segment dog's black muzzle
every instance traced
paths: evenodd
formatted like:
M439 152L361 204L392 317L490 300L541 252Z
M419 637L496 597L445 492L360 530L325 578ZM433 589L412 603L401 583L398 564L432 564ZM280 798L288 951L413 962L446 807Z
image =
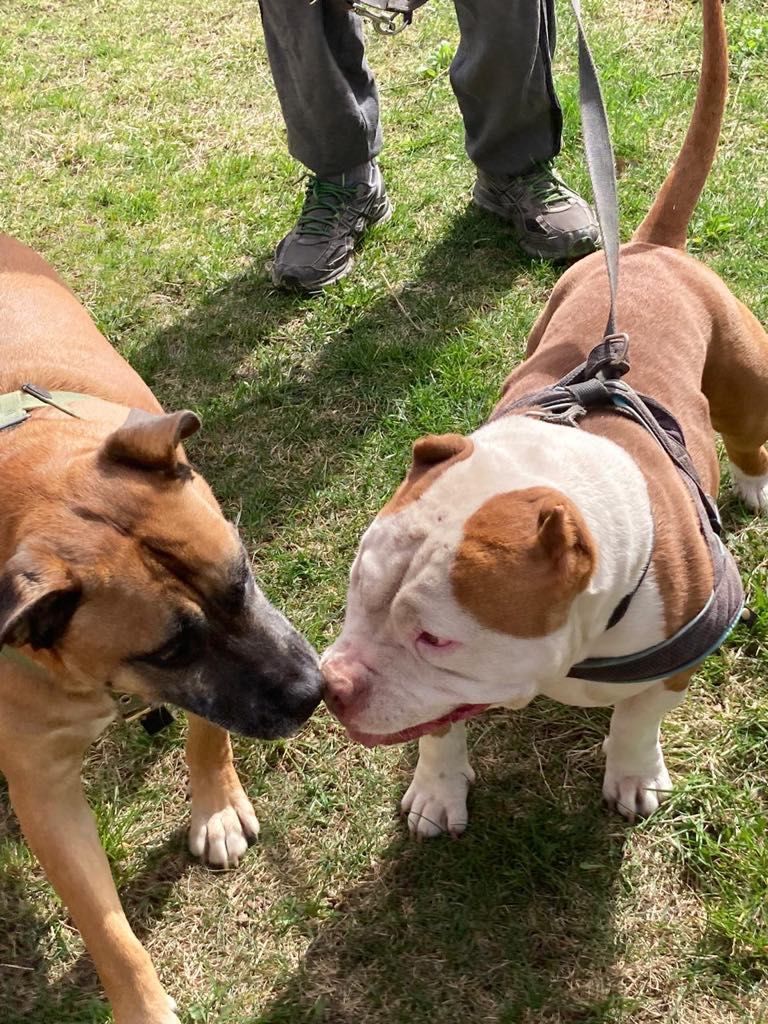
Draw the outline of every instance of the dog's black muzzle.
M307 720L320 702L323 685L316 651L258 591L245 614L246 623L230 630L219 628L210 635L204 655L186 670L154 676L152 682L158 700L174 704L233 732L260 739L272 739L291 735Z

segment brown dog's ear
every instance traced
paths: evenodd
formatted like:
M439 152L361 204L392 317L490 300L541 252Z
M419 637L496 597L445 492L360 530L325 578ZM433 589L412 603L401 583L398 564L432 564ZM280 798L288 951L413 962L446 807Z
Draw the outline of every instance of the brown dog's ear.
M597 563L597 549L579 509L563 494L546 487L533 487L494 495L487 500L467 519L451 570L452 592L458 603L484 627L516 637L531 638L549 635L566 622L572 602L586 587Z
M0 579L0 645L20 646L29 645L35 650L51 648L60 640L67 628L81 598L81 586L70 570L53 555L33 555L28 552L18 552L7 565Z
M428 435L417 440L413 445L413 461L410 475L425 472L432 467L446 461L454 458L472 447L472 442L467 438L459 434L451 433L440 435Z
M154 415L133 409L124 424L108 437L104 445L104 454L110 460L154 470L160 470L170 474L176 474L180 465L178 447L181 441L200 429L201 421L193 412L186 410L168 414Z

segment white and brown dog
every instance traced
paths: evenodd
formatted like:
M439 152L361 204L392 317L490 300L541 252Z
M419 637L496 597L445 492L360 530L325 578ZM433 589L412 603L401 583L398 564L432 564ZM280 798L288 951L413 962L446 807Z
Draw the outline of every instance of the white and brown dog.
M713 560L697 506L671 458L641 426L612 412L592 412L576 429L507 410L520 397L550 387L581 361L602 335L609 290L600 253L573 266L562 278L529 337L527 361L508 378L497 414L471 436L431 436L417 442L407 478L364 535L352 569L344 631L323 658L327 703L355 739L370 745L396 743L420 737L419 764L402 804L414 834L460 833L467 823L466 796L471 779L463 720L492 705L519 709L541 694L570 705L615 707L606 744L605 798L628 818L651 813L671 786L659 740L660 721L682 700L697 657L688 657L685 670L634 683L607 683L569 676L569 669L586 659L626 656L672 637L701 613L713 591ZM683 252L687 225L714 157L727 89L727 54L721 0L704 0L704 56L696 107L683 149L645 221L621 252L621 325L631 338L630 386L664 404L682 424L689 452L706 491L716 495L720 478L713 430L723 435L736 489L749 508L768 508L768 336L715 274ZM619 606L624 617L610 625Z

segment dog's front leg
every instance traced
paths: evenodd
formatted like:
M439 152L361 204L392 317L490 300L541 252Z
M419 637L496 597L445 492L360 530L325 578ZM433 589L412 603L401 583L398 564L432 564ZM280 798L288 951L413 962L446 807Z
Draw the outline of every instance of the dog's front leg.
M430 838L446 832L455 838L464 831L468 823L467 804L468 789L475 776L468 760L465 726L463 722L451 725L446 733L423 736L419 741L419 757L413 780L401 802L402 811L408 815L408 823L411 833L419 838Z
M609 734L604 743L606 766L603 788L603 795L607 803L630 821L650 815L669 794L671 785L660 742L660 725L665 714L680 704L684 698L691 671L653 685L616 705L612 716Z
M204 858L210 865L221 868L236 867L249 844L258 836L259 824L252 805L243 789L234 766L230 738L226 731L190 713L186 753L190 776L190 786L192 802L189 847L193 855Z
M107 859L100 842L93 816L83 794L80 780L81 756L62 756L40 743L34 761L5 765L11 801L28 843L40 862L50 882L67 907L90 953L114 1012L115 1024L179 1024L172 1002L163 989L148 954L132 931L122 909Z

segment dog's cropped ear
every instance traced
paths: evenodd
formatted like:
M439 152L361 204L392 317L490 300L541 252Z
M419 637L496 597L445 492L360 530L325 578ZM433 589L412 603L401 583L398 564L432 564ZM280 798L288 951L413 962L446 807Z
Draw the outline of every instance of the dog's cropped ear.
M545 502L540 510L537 529L538 542L552 563L569 583L579 585L592 574L596 562L595 546L581 517L574 508L569 508L566 504Z
M420 474L427 471L432 467L463 454L472 447L472 442L467 438L459 434L450 433L441 435L428 435L417 440L413 445L412 473Z
M0 645L20 646L29 645L35 650L53 648L63 636L81 600L81 585L72 572L54 555L21 550L9 561L0 575Z
M414 442L412 463L405 480L379 514L384 516L396 513L409 504L419 499L441 474L457 462L469 457L474 450L474 444L470 439L459 434L446 434L442 435L428 435Z
M201 421L193 412L186 410L168 414L154 415L133 409L124 424L106 439L103 450L105 457L109 460L152 470L159 470L172 475L178 473L181 464L178 447L181 441L200 429Z

